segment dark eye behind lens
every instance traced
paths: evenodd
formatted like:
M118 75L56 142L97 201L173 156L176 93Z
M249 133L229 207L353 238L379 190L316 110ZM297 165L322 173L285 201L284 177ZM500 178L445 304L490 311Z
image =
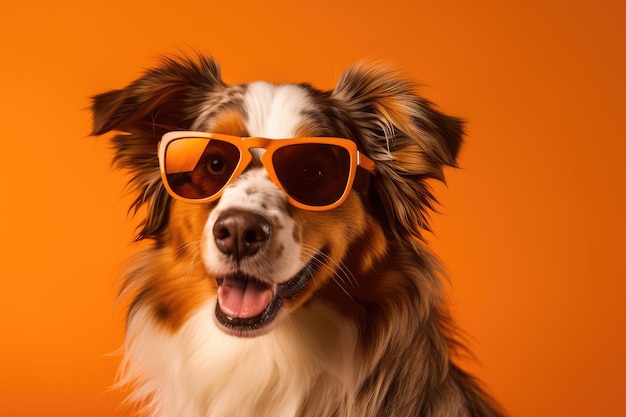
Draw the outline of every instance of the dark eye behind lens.
M312 182L319 181L323 179L325 175L324 168L314 165L303 166L300 173L303 181L306 182Z
M211 155L204 159L205 162L202 164L202 168L210 175L217 176L223 175L227 171L228 167L227 162L219 155Z
M350 170L350 159L349 152L345 149L335 145L310 143L306 144L289 145L276 151L273 156L274 168L280 182L289 195L301 203L313 206L322 206L331 204L340 199L345 190Z
M214 195L220 191L230 179L240 160L240 154L238 148L234 145L223 141L207 139L194 139L175 140L166 150L166 177L171 189L177 194L185 198L196 199L206 198ZM203 140L204 147L200 147L198 141ZM185 145L178 142L190 141Z

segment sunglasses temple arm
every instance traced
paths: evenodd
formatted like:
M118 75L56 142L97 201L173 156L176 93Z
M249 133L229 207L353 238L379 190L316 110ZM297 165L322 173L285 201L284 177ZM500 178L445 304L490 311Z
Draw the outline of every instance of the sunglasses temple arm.
M373 160L372 160L365 155L358 151L357 152L357 165L361 167L366 170L372 174L376 173L376 166Z

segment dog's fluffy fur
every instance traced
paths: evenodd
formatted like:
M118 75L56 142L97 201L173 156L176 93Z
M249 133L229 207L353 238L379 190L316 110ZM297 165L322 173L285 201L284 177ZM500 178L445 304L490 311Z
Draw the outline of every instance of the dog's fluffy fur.
M444 180L443 166L453 166L463 138L462 120L445 115L415 93L415 86L383 66L361 63L344 72L333 91L320 91L306 84L277 85L261 82L229 86L221 80L219 68L210 57L167 58L125 88L93 97L94 136L115 130L116 165L132 172L131 187L138 195L131 210L147 207L137 238L153 240L129 265L121 295L131 298L120 384L130 389L129 398L145 415L168 417L246 417L501 416L500 408L473 378L456 366L452 357L462 349L444 302L440 266L426 248L423 235L434 200L426 180ZM360 150L377 163L375 175L361 174L347 200L334 210L314 212L291 207L260 165L254 164L229 187L216 203L190 204L171 199L160 180L156 150L162 134L175 130L196 130L242 136L278 138L326 136L354 139ZM255 329L229 328L215 318L219 277L235 269L274 286L286 281L306 265L313 263L315 273L300 293L284 301L273 322ZM271 222L272 238L259 252L238 263L217 249L212 230L219 216L233 210L256 213Z

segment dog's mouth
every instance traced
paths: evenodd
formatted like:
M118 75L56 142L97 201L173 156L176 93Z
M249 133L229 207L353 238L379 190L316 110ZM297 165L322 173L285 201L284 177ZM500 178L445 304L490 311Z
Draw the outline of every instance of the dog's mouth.
M255 277L238 272L217 279L218 288L215 315L218 322L228 331L240 336L253 335L267 326L275 319L283 304L283 300L296 298L323 264L327 256L324 250L319 252L295 275L287 281L276 285L271 285Z

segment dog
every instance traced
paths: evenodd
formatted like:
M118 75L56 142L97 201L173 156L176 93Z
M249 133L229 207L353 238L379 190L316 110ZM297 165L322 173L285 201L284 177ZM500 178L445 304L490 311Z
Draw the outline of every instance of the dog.
M440 263L427 248L424 232L429 230L429 215L436 201L427 181L444 181L444 166L454 167L464 134L464 120L446 115L416 93L416 86L394 70L378 63L360 62L342 73L333 91L321 91L308 84L273 84L262 81L230 86L222 80L220 66L208 55L166 57L126 87L92 96L93 136L112 133L115 166L131 172L130 187L137 195L130 210L146 213L135 238L149 242L129 263L119 297L129 300L126 337L118 385L127 391L127 399L141 415L171 417L311 417L504 416L502 409L475 378L455 365L456 356L465 349L446 307Z

